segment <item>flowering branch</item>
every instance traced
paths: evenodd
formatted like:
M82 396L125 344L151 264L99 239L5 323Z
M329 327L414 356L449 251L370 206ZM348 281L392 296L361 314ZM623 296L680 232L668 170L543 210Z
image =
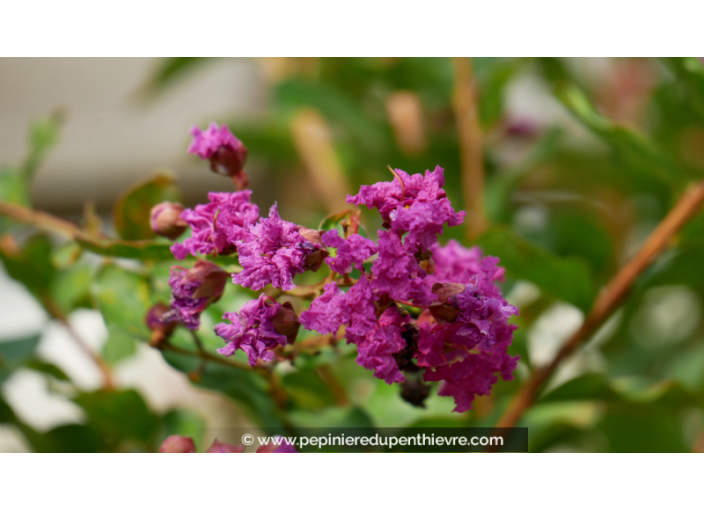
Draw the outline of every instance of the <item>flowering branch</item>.
M466 226L467 234L470 239L476 238L487 227L483 207L484 173L483 163L482 134L479 122L478 110L476 99L477 92L473 75L471 58L454 58L455 78L453 105L459 138L460 151L462 170L462 182L464 203L468 216Z
M68 239L74 240L87 250L101 255L128 258L160 260L167 260L173 257L167 244L147 240L143 241L126 241L110 238L82 229L75 224L44 212L35 210L16 204L0 200L0 213L22 223L31 225L47 233L60 235Z
M597 298L589 315L579 330L567 341L549 364L533 372L523 384L497 423L497 427L512 427L516 425L524 413L535 401L541 388L561 363L594 333L611 315L624 300L636 279L651 263L654 259L670 242L675 234L700 210L704 202L704 180L685 192L678 202L647 239L639 251L612 279Z

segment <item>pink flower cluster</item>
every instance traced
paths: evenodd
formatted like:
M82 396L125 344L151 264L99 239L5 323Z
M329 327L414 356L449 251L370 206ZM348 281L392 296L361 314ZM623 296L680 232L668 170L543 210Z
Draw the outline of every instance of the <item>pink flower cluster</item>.
M443 247L437 242L445 227L461 225L466 213L455 211L444 189L444 169L437 167L423 175L393 170L394 180L361 187L359 194L347 197L347 203L378 210L383 220L377 243L358 234L356 228L319 232L282 220L275 204L266 217L259 218L259 208L250 202L251 191L209 194L209 203L182 212L179 219L191 227L191 237L173 246L173 254L181 260L187 256L237 254L242 270L232 275L233 282L258 292L269 285L285 292L295 289L294 276L309 270L316 271L324 261L330 268L330 276L318 296L298 318L290 303L281 304L264 294L244 305L240 311L224 314L229 323L218 324L214 331L227 342L219 352L227 357L242 349L247 355L250 365L275 359L275 351L296 340L299 324L310 330L333 335L340 333L357 348L357 363L388 383L404 383L407 373L421 373L425 382L441 381L439 395L454 397L457 413L469 410L476 395L487 395L499 376L510 380L518 359L507 354L515 327L507 322L519 310L507 303L496 283L504 278L496 257L484 257L478 248L466 249L453 240ZM200 271L174 269L170 283L173 289L172 314L190 329L198 328L198 314L215 299L213 288L221 294L222 287L213 286L212 263L201 261ZM221 128L197 133L191 150L208 159L219 153L219 145L233 151L231 138ZM171 233L167 220L161 220L160 230ZM198 276L207 276L212 280L207 286Z

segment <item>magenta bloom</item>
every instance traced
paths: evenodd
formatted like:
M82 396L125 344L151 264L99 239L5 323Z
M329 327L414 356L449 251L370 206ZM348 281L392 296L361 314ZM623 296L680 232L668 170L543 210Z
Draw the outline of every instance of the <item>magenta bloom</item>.
M372 283L376 293L388 295L392 299L407 302L412 302L419 306L429 305L435 298L430 289L423 281L425 274L420 268L417 259L405 250L400 238L394 234L380 229L378 256L371 268L374 278Z
M236 243L238 251L240 264L244 270L233 276L233 282L255 290L263 289L267 284L285 290L290 290L294 288L293 277L306 269L306 260L308 256L318 251L317 247L303 237L299 232L299 227L293 223L282 220L279 215L276 204L271 207L268 218L262 218L256 225L249 227L249 236L245 239Z
M455 240L450 240L446 246L435 245L432 250L432 257L435 262L435 272L424 280L430 285L439 282L453 282L466 284L471 282L475 283L486 296L497 298L501 298L501 292L495 283L504 279L505 269L498 266L499 259L495 257L483 257L481 249L477 247L467 248L463 247Z
M439 166L431 173L428 169L424 176L420 174L410 175L400 169L394 170L398 178L390 182L383 182L368 186L362 186L358 195L354 196L348 195L347 202L351 204L360 205L378 209L384 221L384 226L400 237L408 232L408 236L404 239L404 245L409 253L414 254L420 250L427 251L437 242L437 237L443 232L443 225L456 226L462 223L465 215L463 211L456 213L442 188L444 184L444 170Z
M218 266L210 262L200 260L190 269L175 266L171 268L169 282L172 289L171 306L172 310L163 316L161 320L180 320L188 329L197 330L200 325L200 314L210 304L220 299L224 290L224 286L229 275Z
M286 336L277 332L273 321L279 312L281 305L262 293L259 298L249 302L243 306L240 312L226 313L223 318L230 320L233 324L221 323L215 326L215 332L227 342L226 346L217 350L221 355L232 356L238 349L242 349L247 355L250 366L255 366L258 360L269 361L273 359L273 350L279 345L285 345L287 341Z
M227 125L219 126L213 121L206 130L202 131L196 125L192 129L193 140L188 150L189 153L197 155L203 159L210 160L212 170L218 173L232 176L241 172L247 159L247 150L243 143L231 133Z
M390 307L381 315L374 329L368 333L363 341L357 343L358 351L357 363L361 366L373 371L375 376L383 380L388 384L404 382L405 378L401 373L397 362L394 356L406 347L406 342L402 337L402 325L409 321L408 317L403 319L395 307Z
M185 240L182 244L177 243L170 249L176 258L180 260L185 258L189 253L194 256L198 254L225 254L234 252L236 248L235 243L246 238L249 226L255 223L259 217L259 208L250 202L251 191L246 190L233 193L208 193L209 203L198 205L193 209L187 209L181 214L181 218L192 228L191 237Z
M363 269L362 263L376 253L378 249L374 242L357 234L350 235L348 239L341 238L336 230L331 230L323 234L322 240L326 246L336 248L338 253L335 258L329 257L325 260L332 270L338 273L343 274L351 272L354 267L359 270Z

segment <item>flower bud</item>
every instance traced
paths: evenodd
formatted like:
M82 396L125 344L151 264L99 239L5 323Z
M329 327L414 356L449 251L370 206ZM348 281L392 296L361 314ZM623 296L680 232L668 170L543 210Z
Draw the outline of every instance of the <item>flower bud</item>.
M168 313L171 312L171 307L163 303L158 303L151 307L146 316L145 321L148 327L151 331L150 341L150 345L155 346L159 345L170 337L177 325L177 323L169 319Z
M202 131L196 126L190 131L194 138L188 153L195 154L210 161L211 170L218 174L232 176L238 190L249 188L249 178L243 170L247 157L247 150L243 143L231 133L227 125L219 126L213 122L206 131Z
M299 232L306 241L300 246L306 254L304 265L304 269L316 272L321 266L324 260L330 253L322 247L322 231L310 229L299 225Z
M178 435L171 435L162 444L159 450L159 453L195 453L196 451L195 445L192 438Z
M186 279L193 282L200 282L192 297L194 299L209 298L211 303L219 300L222 295L226 281L230 275L216 264L208 261L199 260L186 274Z
M197 330L200 324L200 314L211 304L219 300L223 293L229 274L217 265L209 261L199 260L192 268L187 270L181 267L175 266L171 268L169 282L172 289L171 307L173 311L168 314L169 319L173 316L182 322L188 329Z
M245 448L243 445L235 446L223 443L220 443L216 438L213 443L210 447L205 453L243 453Z
M436 282L432 288L432 292L437 295L440 303L445 303L452 297L459 294L465 290L465 285L458 283L446 283Z
M290 302L286 302L281 305L277 314L272 321L276 332L287 337L288 344L291 345L295 342L300 326L299 319Z
M184 209L182 205L178 203L163 202L152 207L150 214L150 224L153 231L159 235L167 238L171 240L175 240L187 229L188 225L180 216Z

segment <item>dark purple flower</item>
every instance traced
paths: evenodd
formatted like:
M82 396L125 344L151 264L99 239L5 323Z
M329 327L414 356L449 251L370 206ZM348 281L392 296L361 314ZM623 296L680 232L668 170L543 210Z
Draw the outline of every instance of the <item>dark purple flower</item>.
M200 314L210 304L220 299L229 274L213 263L200 260L190 269L175 267L171 268L169 283L172 289L171 306L172 310L166 318L172 320L179 319L188 329L197 330L200 325Z
M180 260L185 258L189 253L194 256L198 254L225 254L234 252L236 248L235 243L246 238L249 226L255 223L259 217L259 208L250 202L251 191L246 190L233 193L208 193L209 204L198 205L193 209L187 209L181 214L181 218L192 228L191 237L185 240L182 244L177 243L170 249L176 258Z
M294 288L293 277L307 269L306 263L309 256L320 249L301 235L298 226L290 222L282 220L279 215L276 204L271 207L268 218L261 218L258 224L249 227L249 234L245 240L237 242L237 247L240 265L244 269L233 277L233 282L255 290L263 289L267 284L285 290L290 290Z
M401 337L403 323L409 320L406 316L405 321L394 306L386 309L377 322L376 327L367 334L364 340L357 344L358 350L357 363L361 366L373 371L375 376L383 380L388 384L404 382L405 378L401 373L394 355L406 347L406 341Z
M326 246L336 248L337 252L336 257L327 257L326 262L332 270L338 273L343 274L351 272L354 267L359 270L363 269L362 263L377 252L377 248L374 242L358 234L352 234L346 239L341 238L336 229L323 233L322 240Z
M425 274L420 268L417 259L405 250L400 238L394 234L380 229L379 234L378 257L372 265L371 271L374 276L372 283L375 292L388 295L392 299L404 302L412 302L418 306L427 306L435 299L428 286L422 281Z
M232 356L238 349L242 349L247 355L249 364L254 367L258 360L269 361L273 359L273 349L280 345L285 345L288 337L276 331L274 321L282 305L262 293L258 299L252 300L243 306L239 312L225 313L224 318L230 320L233 324L223 323L215 325L215 332L227 342L226 346L217 350L221 355Z

